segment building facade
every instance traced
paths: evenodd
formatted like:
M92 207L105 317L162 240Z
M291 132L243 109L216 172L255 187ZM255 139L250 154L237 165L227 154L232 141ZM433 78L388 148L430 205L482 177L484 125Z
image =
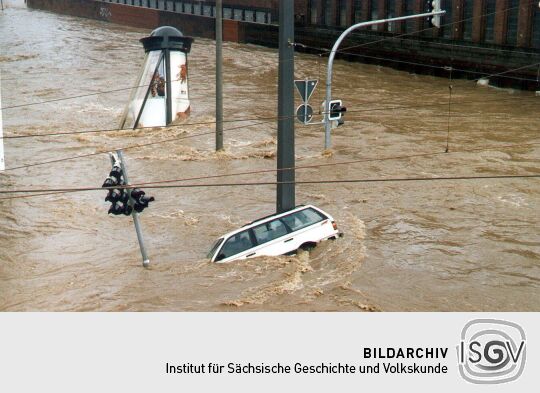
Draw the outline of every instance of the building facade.
M441 28L433 28L427 18L381 24L360 30L351 35L342 46L350 48L339 56L352 60L381 64L416 72L429 73L445 76L452 67L455 76L476 79L483 75L500 74L491 78L494 84L534 90L540 90L538 79L540 67L533 65L540 62L540 10L538 1L526 0L441 0L441 8L447 12L441 17ZM172 25L191 35L211 38L215 37L215 0L27 0L29 6L74 15L90 17L140 27L152 28L165 24ZM299 49L318 53L330 47L345 28L359 22L427 12L428 0L295 0L296 40ZM277 46L279 0L223 0L224 36L226 40L272 46Z
M391 23L374 27L375 31L398 35L411 33L422 38L440 38L448 41L469 42L469 43L540 49L540 9L537 2L529 0L441 0L441 8L447 12L442 18L442 25L440 29L429 29L429 21L421 19ZM305 4L304 24L313 26L344 27L364 21L389 18L426 12L428 9L426 0L305 0L300 2Z

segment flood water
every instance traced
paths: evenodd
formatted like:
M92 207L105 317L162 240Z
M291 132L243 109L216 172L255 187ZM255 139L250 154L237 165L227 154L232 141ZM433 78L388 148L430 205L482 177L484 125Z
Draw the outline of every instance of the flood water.
M104 190L0 200L0 310L93 311L335 311L540 311L540 179L511 179L297 185L297 204L315 204L334 216L345 237L294 257L259 258L220 265L207 262L204 256L216 238L275 209L275 186L155 189L146 191L156 199L141 217L151 260L150 269L143 268L131 217L108 216ZM342 98L349 110L344 125L333 132L331 152L323 153L324 137L322 125L296 125L297 166L361 160L365 162L297 170L297 180L312 180L540 174L540 98L531 93L478 86L474 81L453 80L448 154L444 153L448 134L448 79L337 60L334 70L334 97ZM106 153L67 161L59 159L115 148L177 138L173 141L125 151L132 183L275 169L276 121L232 122L225 124L225 152L215 154L213 135L183 138L213 131L214 111L214 41L196 38L189 57L192 112L184 127L4 140L7 169L56 159L60 162L0 172L0 189L100 187L111 167ZM27 9L22 1L9 1L0 16L0 63L3 108L128 87L134 85L144 54L139 40L151 31ZM264 118L277 116L277 50L262 47L229 43L224 44L225 120ZM129 90L3 110L4 136L116 128L129 96ZM323 78L325 66L316 55L297 54L296 61L297 78ZM201 183L275 181L274 171L259 174L193 181ZM315 107L322 102L322 82L312 98ZM403 158L420 153L432 155Z

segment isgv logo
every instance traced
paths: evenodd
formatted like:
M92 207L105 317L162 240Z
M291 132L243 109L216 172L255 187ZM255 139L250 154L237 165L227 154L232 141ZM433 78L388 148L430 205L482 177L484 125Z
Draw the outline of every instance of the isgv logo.
M526 342L525 333L522 327L515 323L503 320L489 319L476 319L467 323L462 330L460 344L457 348L460 374L466 381L477 384L498 384L517 380L524 370L526 358Z

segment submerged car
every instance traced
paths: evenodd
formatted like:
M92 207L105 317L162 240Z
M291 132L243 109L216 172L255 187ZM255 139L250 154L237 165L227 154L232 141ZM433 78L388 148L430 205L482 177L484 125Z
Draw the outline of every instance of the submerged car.
M211 262L223 263L260 256L274 256L294 253L300 249L311 249L323 240L335 239L341 235L333 218L322 210L311 205L299 206L292 210L285 213L271 215L252 222L239 229L225 235L217 240L208 255Z

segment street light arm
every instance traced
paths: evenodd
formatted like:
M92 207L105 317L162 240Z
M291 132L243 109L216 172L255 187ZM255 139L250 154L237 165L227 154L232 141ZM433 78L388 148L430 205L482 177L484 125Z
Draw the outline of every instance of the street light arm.
M391 22L433 16L441 15L446 13L446 11L442 11L432 12L412 15L372 21L361 22L350 27L342 33L333 46L329 56L327 71L326 86L325 117L324 115L325 127L325 149L330 148L330 127L331 127L329 119L331 95L333 65L334 59L339 47L345 38L352 32L360 28L375 25Z

